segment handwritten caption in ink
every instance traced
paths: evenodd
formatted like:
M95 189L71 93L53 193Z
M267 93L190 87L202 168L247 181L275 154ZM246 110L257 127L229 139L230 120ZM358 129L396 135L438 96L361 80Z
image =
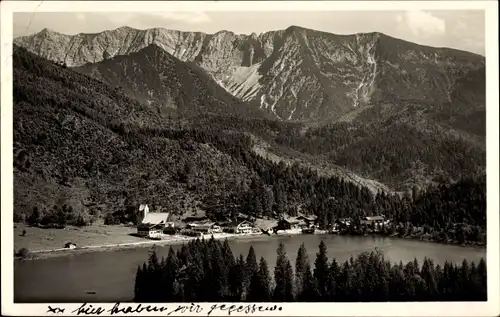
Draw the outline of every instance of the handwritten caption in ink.
M210 316L213 314L223 313L229 316L234 313L253 314L257 312L265 312L282 311L282 307L274 304L264 305L266 304L250 304L246 305L242 304L211 304L208 309L198 304L192 303L191 304L172 306L168 307L164 305L124 304L116 302L110 310L98 305L85 303L70 312L71 315L109 315L151 313L164 313L168 316L172 314L193 314ZM57 307L53 307L49 305L46 313L58 315L66 313L65 308Z

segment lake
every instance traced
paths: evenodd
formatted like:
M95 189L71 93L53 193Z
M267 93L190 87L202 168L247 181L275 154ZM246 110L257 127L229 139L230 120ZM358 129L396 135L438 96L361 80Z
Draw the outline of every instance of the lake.
M147 260L149 248L139 248L113 251L85 253L72 256L63 256L31 261L14 261L14 302L81 302L132 301L136 270L138 266ZM271 271L276 259L276 248L282 240L293 266L299 246L304 243L308 252L310 261L313 267L320 240L327 244L329 261L334 258L342 262L364 251L372 251L376 247L383 251L386 259L392 262L407 262L417 258L421 264L425 257L433 259L436 264L442 264L446 261L460 263L463 259L478 262L482 256L486 259L486 249L429 243L413 240L374 236L303 235L294 236L259 236L251 239L231 240L230 244L235 256L243 253L246 259L249 247L253 245L258 259L262 256L268 261ZM169 246L157 247L160 256L167 256ZM173 249L178 249L180 245L174 245ZM87 292L96 292L88 295Z

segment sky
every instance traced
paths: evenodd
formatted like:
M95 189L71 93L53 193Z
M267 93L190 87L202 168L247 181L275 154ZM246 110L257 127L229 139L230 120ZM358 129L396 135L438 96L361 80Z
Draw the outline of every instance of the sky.
M361 32L380 32L398 38L424 45L439 47L449 47L485 55L485 18L484 11L476 10L445 10L435 11L412 10L410 11L322 11L294 12L265 11L259 12L228 11L186 12L62 12L14 13L14 36L29 35L46 28L65 34L96 33L125 26L141 29L159 27L184 31L199 31L207 33L214 33L221 30L226 30L244 34L259 33L274 30L284 29L291 25L295 25L336 34L349 34Z

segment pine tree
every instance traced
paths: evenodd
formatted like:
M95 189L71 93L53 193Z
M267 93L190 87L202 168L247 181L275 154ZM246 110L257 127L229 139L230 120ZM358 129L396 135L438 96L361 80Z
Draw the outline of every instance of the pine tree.
M274 204L274 198L273 191L263 186L261 188L261 193L263 209L263 213L268 216L272 214L272 208Z
M134 300L135 302L139 302L142 301L143 297L143 285L144 277L143 272L140 266L138 266L136 274L135 284L134 291Z
M329 292L328 297L330 301L335 301L336 299L337 292L338 288L337 283L338 277L340 273L340 268L336 259L333 259L330 266L329 271L330 278L329 279L330 285L328 286Z
M293 300L293 271L289 260L287 257L285 247L281 241L277 250L277 260L274 272L275 286L273 294L273 300L279 302L285 302Z
M200 260L193 257L188 257L186 264L186 279L184 280L183 291L184 291L182 295L184 301L198 301L203 300L201 295L203 295L202 290L200 287L205 279L205 272L203 264Z
M162 278L162 269L156 252L156 248L154 245L151 250L147 268L147 274L148 278L147 279L148 283L146 284L148 289L147 294L145 301L150 302L156 302L160 301L160 299L162 292L162 286L161 282Z
M266 302L271 301L272 299L272 283L268 265L266 261L263 257L260 258L259 267L259 274L258 272L261 288L261 301Z
M329 270L327 253L327 249L324 241L321 241L319 245L319 251L316 258L315 263L314 273L313 275L317 286L318 294L320 300L325 300L329 293L330 277Z
M249 251L246 258L245 273L245 287L249 287L248 286L252 277L258 270L258 266L255 252L253 246L250 246Z
M313 276L312 277L311 267L309 263L307 263L304 272L301 289L300 293L297 294L297 301L308 302L316 301L318 300L318 296L316 288L316 285Z
M228 269L226 266L224 261L221 261L222 255L220 248L217 244L214 244L211 254L212 276L208 279L210 282L210 286L206 289L211 289L210 293L210 297L211 301L223 301L227 298L228 294L229 287L228 280Z
M235 259L231 248L227 239L225 239L223 243L222 250L222 255L227 267L232 267L235 263Z
M244 282L246 265L244 260L243 255L240 254L240 256L230 269L228 281L229 285L230 298L235 301L239 301L242 299L244 291Z
M163 279L164 280L163 301L175 301L177 296L175 288L175 283L177 279L177 275L180 268L179 265L176 254L172 247L170 247L164 266L162 266L163 274L164 274Z
M424 280L426 284L426 293L425 300L436 300L437 292L437 279L435 271L434 265L431 259L425 258L421 269L421 275Z
M469 294L473 297L470 299L476 301L481 300L481 294L482 292L477 268L474 262L472 262L470 266L470 274L469 272L470 279Z
M339 276L339 288L343 291L336 294L339 301L351 301L353 298L353 280L354 278L351 265L348 261L345 261L340 271Z
M262 256L259 262L259 269L257 273L252 276L248 292L247 301L254 302L268 302L272 300L271 291L271 280L267 262L265 260Z
M477 271L479 279L480 287L481 291L480 296L481 300L487 300L487 280L486 263L484 259L485 258L481 258L477 267Z
M308 264L309 266L309 261L307 251L305 247L304 243L302 243L298 250L296 259L295 268L295 283L296 285L295 290L295 294L301 294L304 282L304 277L307 272L306 271Z
M404 274L403 265L401 262L399 265L394 265L391 269L390 276L389 289L391 296L391 300L400 301L411 300L407 295L406 283L406 279Z
M286 302L290 302L294 301L294 274L292 266L289 260L287 259L286 265L285 286L285 300Z

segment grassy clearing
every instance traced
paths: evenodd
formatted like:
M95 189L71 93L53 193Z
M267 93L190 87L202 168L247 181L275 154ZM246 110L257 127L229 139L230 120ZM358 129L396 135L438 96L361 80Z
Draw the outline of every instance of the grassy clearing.
M63 248L67 242L74 242L78 247L85 246L92 246L108 244L130 243L144 241L144 239L131 235L136 232L136 228L119 225L113 226L109 226L101 224L95 224L91 226L81 228L69 226L64 229L43 229L17 223L14 229L14 250L17 251L22 248L26 248L30 251L50 250ZM21 236L23 230L26 230L26 236Z
M120 225L110 226L98 224L82 228L73 227L69 226L65 229L42 229L21 224L16 224L14 230L14 251L17 252L23 248L29 249L30 255L26 259L39 259L43 258L77 254L87 252L106 251L129 248L148 247L154 245L165 245L182 243L194 239L193 237L177 236L173 236L165 235L163 239L159 241L146 239L137 237L131 234L136 233L136 228ZM230 239L251 238L260 236L260 234L231 234L222 233L218 234L214 234L214 239ZM77 245L77 249L64 249L64 245L68 242L72 242ZM26 230L26 236L21 235L23 230ZM206 235L205 238L210 238L212 235Z

